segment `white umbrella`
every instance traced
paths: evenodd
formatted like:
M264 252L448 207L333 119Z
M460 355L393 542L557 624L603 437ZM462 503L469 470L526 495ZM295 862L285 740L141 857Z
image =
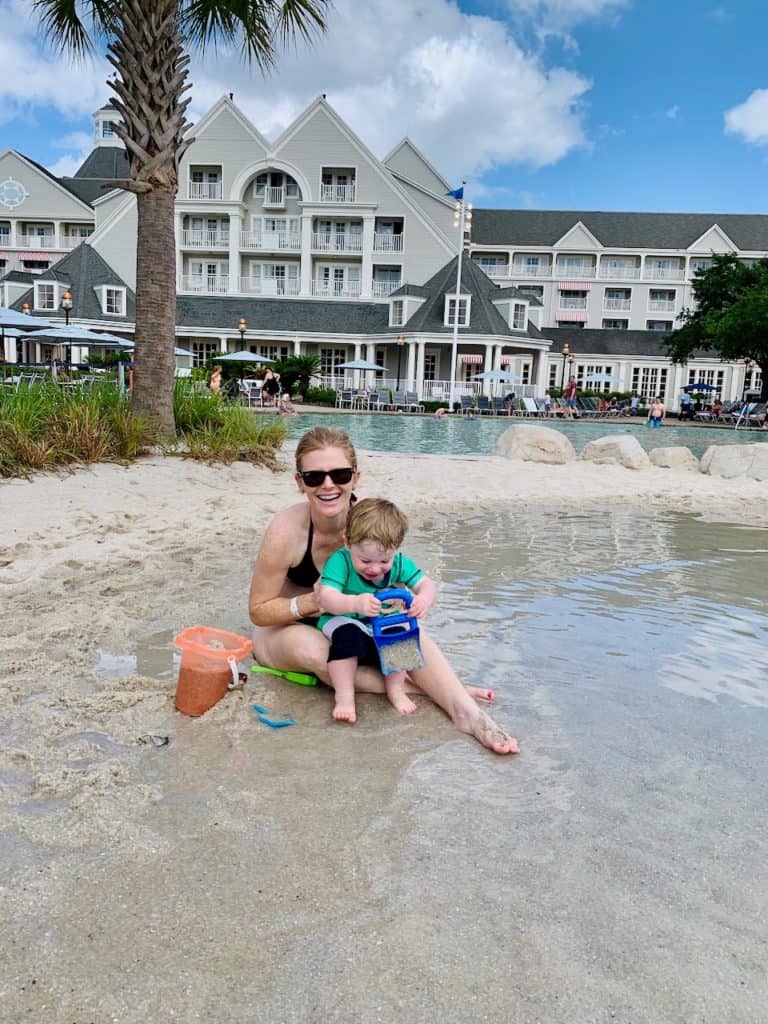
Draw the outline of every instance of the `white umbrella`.
M377 371L384 372L385 368L374 362L366 360L359 359L339 364L337 368L341 369L367 371Z
M519 383L521 379L519 375L499 369L481 372L475 375L474 379L481 380L496 381L510 383Z
M107 347L130 345L131 343L115 335L106 332L102 333L86 328L74 325L70 326L53 326L47 325L44 329L36 330L29 333L28 337L32 340L38 341L42 340L51 344L60 344L70 347L74 344L79 346L100 345Z
M51 327L51 320L33 316L10 308L0 307L0 327L4 328L8 327L33 330L37 328Z
M237 352L229 353L216 357L215 362L227 361L248 363L247 362L262 364L271 364L276 361L246 350L242 350Z

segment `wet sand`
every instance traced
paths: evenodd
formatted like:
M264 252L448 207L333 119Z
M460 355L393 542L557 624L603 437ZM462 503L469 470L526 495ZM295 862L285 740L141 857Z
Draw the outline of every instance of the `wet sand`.
M246 632L245 593L261 528L294 494L291 478L238 466L223 470L165 460L0 486L0 579L5 627L0 649L3 708L0 819L3 948L0 1020L54 1023L190 1021L233 1022L517 1021L549 1024L762 1021L768 992L765 976L765 665L761 664L766 608L760 596L768 546L764 530L710 523L762 523L767 485L607 467L539 467L493 459L406 458L364 455L365 492L396 495L413 521L410 551L438 577L442 592L431 627L464 675L500 691L496 718L520 736L519 758L497 759L454 731L441 713L423 701L417 714L400 720L382 698L361 698L359 725L341 729L330 722L331 695L258 676L200 720L186 720L171 709L175 670L168 637L196 622ZM259 725L249 703L254 700L298 724L275 733ZM698 606L698 578L708 580L720 604Z

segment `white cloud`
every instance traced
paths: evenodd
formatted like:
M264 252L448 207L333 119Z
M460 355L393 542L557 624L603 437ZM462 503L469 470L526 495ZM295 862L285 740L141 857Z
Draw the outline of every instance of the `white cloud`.
M666 113L666 117L671 120L677 119L679 115L680 109L679 105L673 105L667 109Z
M464 14L453 0L365 0L337 0L329 17L328 33L309 48L302 45L282 55L273 74L266 79L243 64L239 53L225 49L192 58L192 114L196 120L221 96L233 90L237 104L267 138L273 139L321 92L377 156L384 156L406 133L448 179L477 176L491 167L513 163L536 167L556 163L575 147L586 145L582 104L591 84L585 76L551 63L521 45L522 29L513 36L508 24L501 20ZM56 111L59 130L90 127L90 115L110 96L105 81L111 69L103 59L80 67L41 51L39 30L26 0L0 0L0 15L5 30L0 44L0 122L21 116L34 132L43 124L43 109ZM576 21L621 10L628 0L513 0L513 6L550 27L572 27ZM82 145L75 141L55 167L73 169L82 159ZM24 151L23 138L11 143Z
M768 143L768 89L756 89L744 103L726 111L724 119L726 133L740 135L746 142L760 145Z

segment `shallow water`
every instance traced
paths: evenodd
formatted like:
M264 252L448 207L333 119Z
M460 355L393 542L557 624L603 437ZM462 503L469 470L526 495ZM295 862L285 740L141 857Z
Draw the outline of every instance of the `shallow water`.
M408 552L440 582L440 597L428 625L464 677L493 687L499 696L494 716L520 738L523 753L516 759L494 758L460 735L425 701L411 718L399 718L380 697L361 698L355 729L332 725L329 693L258 677L199 721L171 718L169 746L124 754L134 770L132 792L152 786L152 803L123 813L141 832L130 848L97 845L77 856L44 858L9 834L5 865L42 863L61 885L57 899L35 891L15 924L16 949L35 951L47 1002L14 988L9 1019L70 1020L265 1022L450 1022L677 1024L763 1021L768 992L764 963L768 901L764 824L768 800L768 606L763 596L768 562L768 530L708 524L690 515L656 514L639 504L571 511L508 509L451 521L441 516L409 537ZM147 623L143 639L126 657L172 689L172 639L158 623ZM238 631L248 566L228 579L229 628ZM255 700L298 724L275 733L260 726L249 704ZM78 732L90 759L121 753L103 732ZM102 649L99 670L110 677L120 662ZM47 803L41 797L27 813L43 814Z
M590 441L616 432L635 436L645 450L665 446L688 446L697 458L701 458L709 445L767 443L762 431L754 431L675 425L676 421L671 421L661 428L651 429L644 425L611 419L606 420L569 422L488 416L474 418L455 416L439 420L432 416L411 416L396 414L328 413L324 414L304 414L286 420L294 437L298 438L304 431L320 423L341 428L348 432L355 446L361 449L395 452L490 455L498 437L512 425L542 425L562 432L570 439L577 453Z

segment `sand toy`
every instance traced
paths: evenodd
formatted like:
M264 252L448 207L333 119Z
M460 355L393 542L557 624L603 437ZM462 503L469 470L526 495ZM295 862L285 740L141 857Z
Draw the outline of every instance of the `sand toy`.
M292 682L298 685L311 686L317 685L317 677L313 675L294 671L281 670L256 664L251 666L251 671L259 673L269 674Z
M181 663L175 699L177 709L192 717L200 716L220 700L228 691L240 685L237 662L251 653L252 644L250 639L222 630L204 626L195 626L186 629L176 636L174 643L181 651Z
M420 645L418 620L414 617L410 617L403 611L397 612L383 613L371 620L374 641L378 650L382 673L387 675L393 672L423 667L423 660ZM399 588L389 588L377 592L375 596L383 603L394 600L401 600L408 609L414 599L409 591Z

